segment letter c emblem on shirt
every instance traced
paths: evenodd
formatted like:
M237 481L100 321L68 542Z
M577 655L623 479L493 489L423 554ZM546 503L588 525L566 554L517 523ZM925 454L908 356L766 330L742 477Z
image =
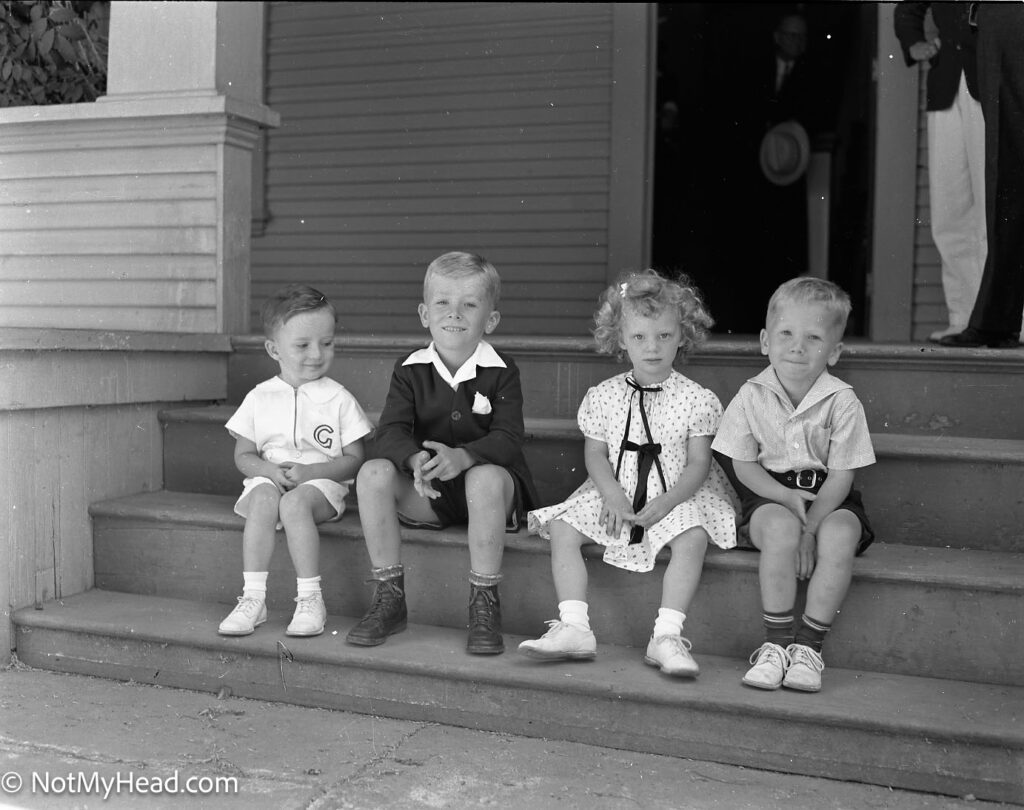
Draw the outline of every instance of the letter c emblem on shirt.
M320 445L325 448L331 448L333 444L333 439L331 435L334 433L334 429L330 425L322 424L315 429L313 433L314 440Z

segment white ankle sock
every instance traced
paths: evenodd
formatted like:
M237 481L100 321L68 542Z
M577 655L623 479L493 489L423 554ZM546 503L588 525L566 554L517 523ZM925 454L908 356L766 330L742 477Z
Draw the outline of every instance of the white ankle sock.
M297 578L297 596L300 598L320 594L322 589L320 587L321 577L319 576L308 578Z
M243 575L244 584L243 589L243 596L265 600L266 596L268 572L264 571L260 572L245 571Z
M583 630L590 630L588 611L588 605L586 602L577 600L566 600L558 603L559 616L561 621Z
M654 625L653 634L656 638L663 635L681 635L683 624L686 618L684 613L673 609L661 607L658 612L658 616Z

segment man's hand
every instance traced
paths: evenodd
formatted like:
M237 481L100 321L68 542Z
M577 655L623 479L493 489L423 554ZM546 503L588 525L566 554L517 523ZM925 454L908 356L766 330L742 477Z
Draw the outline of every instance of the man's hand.
M918 62L929 60L936 56L941 48L941 44L940 40L937 36L932 42L922 41L916 43L908 49L911 58Z

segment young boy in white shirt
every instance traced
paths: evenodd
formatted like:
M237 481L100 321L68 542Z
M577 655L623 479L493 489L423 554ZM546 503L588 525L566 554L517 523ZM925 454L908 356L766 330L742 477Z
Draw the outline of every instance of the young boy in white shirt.
M266 583L277 530L283 527L297 577L296 610L285 634L292 636L315 636L323 632L327 616L320 585L318 523L340 518L345 508L344 497L364 458L363 439L374 428L355 399L343 386L326 376L333 361L336 312L324 295L309 286L291 285L276 292L262 307L266 352L279 364L280 373L252 389L225 426L237 440L234 457L237 468L246 476L234 511L246 518L243 534L243 593L234 609L218 628L222 635L247 635L267 620Z
M845 597L852 577L853 559L871 544L874 536L858 492L852 488L855 470L872 464L875 460L863 407L849 385L830 375L827 369L838 361L851 304L848 295L832 282L802 276L780 285L769 302L766 325L760 332L761 353L769 357L770 367L744 384L725 411L712 446L740 495L739 545L760 551L759 576L766 640L751 656L752 666L742 683L757 688L773 690L781 686L813 693L821 689L822 643ZM798 580L807 580L806 606L794 636L794 612Z

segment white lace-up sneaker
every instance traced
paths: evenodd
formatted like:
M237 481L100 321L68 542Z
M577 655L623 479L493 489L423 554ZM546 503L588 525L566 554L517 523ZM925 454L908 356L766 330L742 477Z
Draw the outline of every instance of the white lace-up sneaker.
M596 639L592 631L581 629L558 620L551 620L546 622L550 629L540 638L521 642L518 648L521 653L532 658L544 660L590 660L596 657Z
M779 645L765 641L750 657L749 661L754 665L746 674L742 680L743 684L761 689L776 690L781 686L790 661L787 651Z
M313 636L321 634L324 630L326 619L326 610L321 593L317 593L312 595L303 597L296 597L296 608L291 622L286 629L286 636Z
M699 673L699 666L688 651L692 648L691 642L680 635L661 635L650 639L643 661L649 665L659 667L662 672L668 675L680 677L696 677Z
M220 623L218 630L219 634L233 636L241 636L253 633L256 626L265 623L267 619L267 611L264 599L243 596L238 597L238 603L231 613Z
M791 661L782 684L785 688L808 692L818 692L821 688L821 673L824 667L823 659L820 653L805 645L793 644L786 649Z

